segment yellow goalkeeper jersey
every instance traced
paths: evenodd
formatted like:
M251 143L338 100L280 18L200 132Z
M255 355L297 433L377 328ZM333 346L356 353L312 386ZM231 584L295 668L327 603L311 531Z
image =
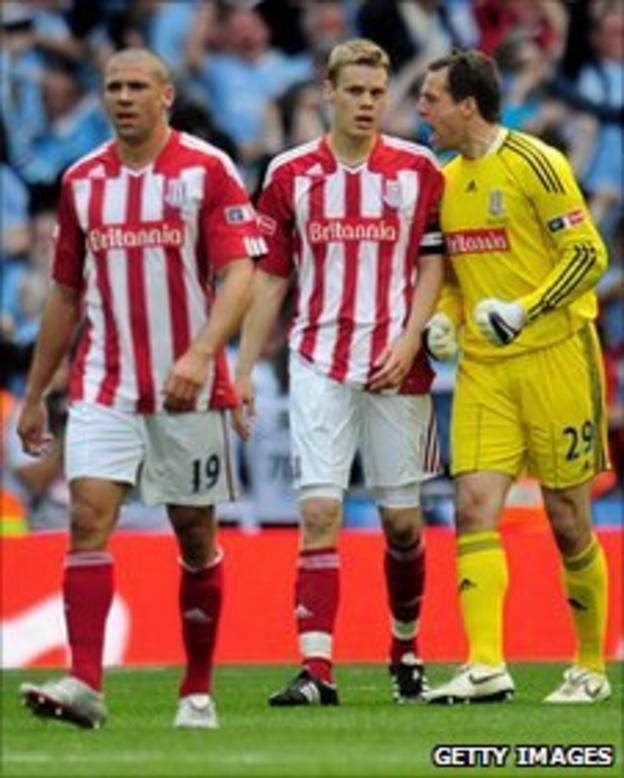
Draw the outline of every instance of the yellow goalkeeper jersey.
M526 134L502 129L486 156L476 160L458 156L444 167L446 184L441 206L441 223L451 264L438 309L448 314L456 324L461 325L461 343L465 355L479 359L500 359L552 345L570 336L597 315L597 303L594 289L607 264L605 247L594 225L569 164L559 151ZM490 297L522 303L528 316L526 327L514 342L502 349L485 340L474 325L473 312L478 301Z

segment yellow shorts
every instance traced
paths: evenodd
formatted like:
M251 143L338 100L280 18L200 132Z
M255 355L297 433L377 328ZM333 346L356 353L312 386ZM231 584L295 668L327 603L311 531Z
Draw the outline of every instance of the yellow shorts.
M556 345L496 362L461 361L453 403L451 430L451 461L453 474L482 470L502 472L516 478L525 470L547 487L562 488L579 484L608 467L603 366L599 343L593 325L588 325L572 337Z

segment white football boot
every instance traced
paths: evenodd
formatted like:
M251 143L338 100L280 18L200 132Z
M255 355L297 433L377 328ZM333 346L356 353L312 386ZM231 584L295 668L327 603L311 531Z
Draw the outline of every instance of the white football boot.
M68 722L80 727L98 729L103 725L106 719L107 713L103 695L75 677L69 676L60 679L47 682L41 685L26 683L20 685L20 694L23 704L31 710L33 714L39 717L55 719Z
M593 672L587 669L573 666L565 671L563 683L542 701L546 703L565 704L590 704L605 701L611 697L611 688L607 675Z
M179 699L177 711L173 724L175 728L200 729L216 729L219 725L215 704L210 695L203 693L190 694Z
M514 682L505 665L495 666L490 666L474 663L462 665L448 682L424 692L422 698L427 704L435 704L450 705L458 703L475 703L500 702L513 699L515 688Z

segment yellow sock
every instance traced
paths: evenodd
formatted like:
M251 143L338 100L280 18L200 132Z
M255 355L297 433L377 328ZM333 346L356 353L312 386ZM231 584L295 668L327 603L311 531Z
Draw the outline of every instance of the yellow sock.
M483 663L489 665L499 665L504 662L503 649L503 606L508 580L508 573L505 553L502 547L499 532L489 531L460 536L458 540L458 584L464 625L469 645L469 662Z
M604 647L607 613L607 567L603 550L594 535L589 545L579 555L563 558L563 575L565 587L574 622L578 645L575 661L575 665L600 673L605 673Z

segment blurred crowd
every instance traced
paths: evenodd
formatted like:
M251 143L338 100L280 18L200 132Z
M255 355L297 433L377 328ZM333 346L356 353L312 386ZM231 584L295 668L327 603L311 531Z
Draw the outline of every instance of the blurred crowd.
M479 48L496 58L504 82L504 125L536 134L564 151L571 160L610 253L610 266L599 287L601 310L599 324L607 365L610 441L616 473L605 480L601 490L622 496L624 479L624 250L623 166L624 138L624 1L618 0L262 0L5 0L1 3L0 56L2 115L0 122L0 395L3 443L2 450L3 514L39 529L64 522L61 454L57 451L43 464L23 455L16 444L14 423L47 289L59 178L68 165L110 137L110 128L99 101L99 78L104 61L119 47L149 46L169 64L175 77L177 96L170 116L173 126L209 140L232 154L251 193L256 193L268 160L279 151L318 136L328 127L322 95L323 64L333 45L356 34L371 38L388 50L394 67L385 131L427 144L428 133L417 113L415 100L426 62L455 48ZM284 328L278 329L267 351L259 382L261 415L253 444L239 457L242 485L251 497L240 510L267 519L294 515L288 468ZM49 400L51 421L58 433L64 422L64 378L60 375ZM446 434L452 374L437 383L441 429Z

